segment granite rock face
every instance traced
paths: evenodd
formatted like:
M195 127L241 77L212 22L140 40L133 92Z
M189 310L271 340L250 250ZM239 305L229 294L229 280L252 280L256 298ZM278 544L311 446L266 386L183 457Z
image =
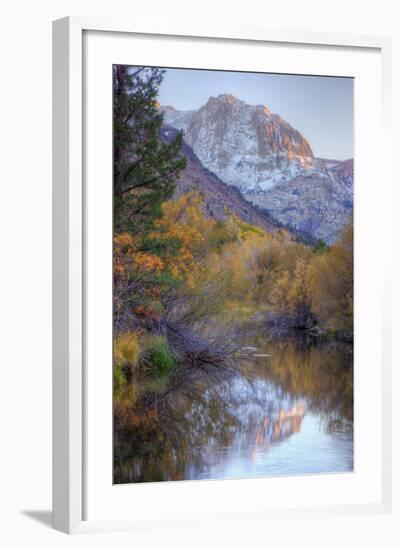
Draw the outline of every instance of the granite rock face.
M247 201L237 187L228 185L221 180L203 165L190 146L184 142L182 150L182 154L187 158L187 165L180 175L175 191L175 197L177 198L186 193L193 191L200 193L204 200L205 215L219 221L226 221L231 214L235 214L241 220L260 227L268 232L273 233L279 229L277 222L250 202ZM161 141L169 142L176 137L177 129L165 125L159 132Z
M192 148L203 165L218 176L222 181L239 189L246 199L264 209L281 223L297 230L310 233L314 238L321 238L327 242L333 242L352 215L353 197L353 160L342 162L315 158L309 142L300 133L278 115L271 112L268 107L261 105L249 105L228 93L215 97L211 97L204 106L194 111L179 111L171 107L162 107L166 123L173 127L183 130L185 140Z
M353 159L348 159L348 160L340 162L331 168L331 172L339 179L339 181L343 183L352 195L353 191L354 170L354 166Z

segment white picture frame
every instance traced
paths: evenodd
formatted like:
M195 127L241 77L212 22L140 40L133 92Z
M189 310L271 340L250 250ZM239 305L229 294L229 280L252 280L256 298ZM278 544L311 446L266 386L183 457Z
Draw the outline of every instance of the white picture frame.
M192 29L169 26L165 28L150 28L145 24L77 17L69 17L54 22L53 37L53 338L53 527L67 533L120 529L137 529L146 524L146 512L140 521L136 518L101 517L94 519L85 518L86 499L85 490L87 471L85 459L88 425L86 419L86 332L84 300L87 289L84 274L87 261L86 221L84 213L84 124L84 33L119 33L119 36L178 37L184 41L206 41L220 40L262 44L266 43L288 44L294 47L337 47L350 52L360 49L373 50L380 56L381 70L381 159L380 182L383 192L390 192L391 172L389 155L391 42L388 37L361 36L294 31L209 29ZM383 320L380 338L381 362L378 366L381 418L380 464L381 478L380 498L362 504L346 502L334 505L283 507L269 510L267 517L260 508L259 521L268 517L310 517L314 515L340 515L390 512L391 508L391 425L383 420L391 417L391 370L389 316L390 298L387 278L390 269L384 269L381 280L383 294L380 298ZM191 518L171 517L165 520L164 525L191 524ZM388 267L389 251L383 248L383 265ZM381 231L386 231L385 207L381 213L383 223ZM192 485L187 485L186 496L191 499ZM152 491L162 490L158 484ZM230 513L235 520L235 509Z

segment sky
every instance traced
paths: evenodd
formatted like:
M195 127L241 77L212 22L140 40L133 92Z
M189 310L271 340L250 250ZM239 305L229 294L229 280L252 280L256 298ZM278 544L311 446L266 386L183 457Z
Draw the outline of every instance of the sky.
M210 97L225 93L231 94L251 105L264 104L274 113L278 114L300 132L309 141L315 156L331 159L344 160L353 157L353 78L290 75L183 69L167 69L161 86L158 99L162 105L170 105L180 110L188 110L197 109L204 105Z

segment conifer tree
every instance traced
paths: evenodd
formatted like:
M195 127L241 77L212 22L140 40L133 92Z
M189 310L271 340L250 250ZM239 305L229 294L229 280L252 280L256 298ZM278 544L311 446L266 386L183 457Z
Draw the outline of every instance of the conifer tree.
M172 141L165 143L160 140L160 135L163 119L156 100L159 88L163 78L163 71L157 68L131 67L116 64L113 68L114 86L114 164L113 168L114 186L114 227L117 232L127 231L134 234L152 227L153 220L161 216L161 204L173 194L176 182L181 171L186 166L186 160L180 153L182 146L182 133L178 134Z

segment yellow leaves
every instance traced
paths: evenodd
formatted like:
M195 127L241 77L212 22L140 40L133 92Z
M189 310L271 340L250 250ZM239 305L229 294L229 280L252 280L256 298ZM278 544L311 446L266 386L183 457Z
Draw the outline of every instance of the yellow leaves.
M155 223L156 230L151 234L152 238L176 241L180 245L177 255L165 258L165 263L175 277L185 279L188 286L193 286L195 282L195 275L200 270L203 259L208 250L208 242L215 223L214 221L206 218L203 213L202 208L203 200L197 192L189 192L175 201L169 201L163 204L163 217Z
M314 257L309 269L308 278L308 283L312 309L317 316L330 328L351 330L353 321L353 235L352 226L346 228L342 237L339 242L324 253Z
M237 236L239 240L247 240L251 239L256 240L264 239L267 235L265 231L259 227L242 221L237 216L233 215L231 219L233 223L237 226L238 230L237 231Z
M283 270L275 279L274 284L270 293L270 300L275 310L282 312L287 312L290 308L289 292L291 287L291 277L289 271Z
M253 237L243 241L233 254L232 265L248 287L248 299L253 299L259 307L267 306L275 312L293 315L301 308L307 308L317 316L319 324L326 328L335 329L352 330L353 308L353 246L352 227L348 227L339 242L320 254L314 254L311 248L288 239L285 235L278 240L276 235L267 235L263 238Z
M163 204L163 217L156 222L157 235L161 233L172 238L177 238L182 244L183 248L195 251L197 246L205 242L215 223L214 221L206 218L203 213L202 208L203 200L199 194L195 192L188 192L176 201L169 201Z
M287 298L289 305L290 311L294 312L299 305L309 305L309 297L308 278L309 264L305 260L301 258L296 264L295 271L293 277L292 283L289 289Z
M114 340L114 365L120 367L126 367L128 366L132 368L136 366L139 359L140 351L140 346L139 342L141 333L133 331L127 331L116 336Z
M154 254L141 248L142 240L127 233L116 234L114 242L114 269L117 293L122 292L129 286L129 292L136 291L136 303L131 302L131 310L140 318L156 317L162 309L154 306L168 289L170 275L182 283L177 290L197 309L199 318L218 316L238 316L241 308L249 306L251 310L270 311L292 315L303 308L313 312L318 319L318 323L327 328L352 328L353 302L353 242L352 227L347 228L339 242L316 255L310 247L292 240L287 231L279 230L272 234L245 222L234 215L229 216L227 220L218 222L205 216L202 197L197 192L190 192L177 199L162 204L163 216L154 223L154 228L148 236L156 245ZM146 293L147 302L142 299Z

